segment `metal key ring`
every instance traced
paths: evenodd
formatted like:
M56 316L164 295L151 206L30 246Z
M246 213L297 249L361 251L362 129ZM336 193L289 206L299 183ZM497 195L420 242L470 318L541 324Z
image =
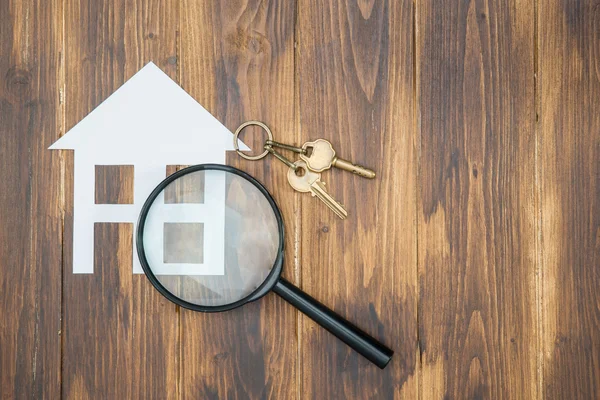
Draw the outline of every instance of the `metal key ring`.
M269 152L266 148L261 154L253 156L248 155L240 151L238 142L240 133L245 127L253 125L258 126L265 130L267 134L270 141L273 141L273 136L271 130L264 123L254 120L243 122L236 130L234 136L234 147L238 155L245 159L254 161L259 160L265 157Z

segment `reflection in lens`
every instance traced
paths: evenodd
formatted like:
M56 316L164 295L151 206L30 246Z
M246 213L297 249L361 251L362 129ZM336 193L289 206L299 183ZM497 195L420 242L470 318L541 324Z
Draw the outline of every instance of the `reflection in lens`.
M280 240L278 221L273 208L263 193L252 183L239 175L219 170L202 170L188 173L171 182L155 199L148 211L143 232L143 246L149 268L163 286L174 295L187 302L202 306L221 306L234 303L248 296L260 286L270 273L277 258Z

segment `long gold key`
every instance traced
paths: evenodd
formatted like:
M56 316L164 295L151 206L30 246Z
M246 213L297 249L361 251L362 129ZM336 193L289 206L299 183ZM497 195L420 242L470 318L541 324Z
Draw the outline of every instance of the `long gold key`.
M305 161L299 160L294 163L294 167L289 168L287 177L290 184L295 190L304 193L311 192L312 196L315 196L325 203L339 218L344 219L346 218L348 214L344 207L330 196L325 189L325 182L322 182L320 178L322 174L309 170Z
M369 169L346 160L338 158L330 142L324 139L317 139L316 141L310 142L306 142L302 147L302 153L300 153L300 158L305 161L310 169L316 172L322 172L332 167L339 168L369 179L375 178L375 172Z

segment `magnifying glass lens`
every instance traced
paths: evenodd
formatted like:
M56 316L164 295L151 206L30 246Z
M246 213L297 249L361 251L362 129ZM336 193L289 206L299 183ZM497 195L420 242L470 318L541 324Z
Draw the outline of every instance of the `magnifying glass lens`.
M150 205L143 226L143 246L148 268L162 286L175 297L194 305L209 307L226 306L244 299L256 291L267 278L276 263L282 239L278 222L273 206L257 186L238 174L216 169L206 169L181 175L163 188Z

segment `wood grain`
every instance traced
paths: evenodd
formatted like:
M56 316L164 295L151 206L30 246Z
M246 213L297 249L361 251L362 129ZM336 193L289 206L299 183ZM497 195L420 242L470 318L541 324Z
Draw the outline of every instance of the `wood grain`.
M0 1L0 204L0 398L257 398L291 399L438 398L592 399L600 397L600 238L600 2L567 0L530 1L486 0L438 2L432 0L282 1L110 0ZM297 144L320 137L329 138L340 156L376 169L377 179L368 181L336 169L322 174L332 195L346 205L350 217L342 222L316 199L294 193L285 180L286 168L273 158L253 163L228 153L227 163L242 168L266 184L280 206L287 226L284 276L397 351L388 369L380 371L273 294L229 313L206 315L178 309L159 295L142 275L131 275L132 224L96 224L94 275L72 275L73 157L70 153L46 150L150 60L157 64L232 131L248 118L266 121L279 141ZM119 189L124 176L108 173L104 194L133 194ZM255 149L263 139L251 129L243 139ZM168 166L166 175L181 167Z
M441 8L436 1L422 1L417 13L417 93L420 124L419 257L419 333L421 360L421 398L535 398L539 395L536 383L538 319L536 297L536 227L534 75L534 10L530 1L455 2Z
M134 200L134 165L95 165L95 204L133 204Z
M61 31L53 28L60 25L61 11L59 2L25 0L0 2L0 114L0 233L0 399L32 398L57 398L60 394L60 329L61 307L61 244L62 239L60 185L60 155L45 150L59 135L58 66L60 55Z
M176 203L193 203L200 204L204 203L204 184L205 180L203 171L194 172L193 176L185 176L173 182L165 188L165 204ZM189 166L175 165L170 165L166 167L166 177L167 177L180 170L184 169Z
M232 131L243 122L250 119L258 119L268 124L280 141L296 143L294 123L294 3L280 0L256 1L201 2L190 0L183 0L180 27L180 68L181 86ZM181 315L182 359L181 381L183 398L227 399L298 398L297 367L296 311L272 293L259 301L225 313L205 314L183 311ZM235 152L227 155L227 163L245 170L265 184L276 200L283 214L286 232L286 259L283 275L294 282L296 218L299 212L296 201L297 197L286 182L284 165L273 159L254 162L242 160ZM253 145L257 139L246 142Z
M538 151L541 215L541 294L543 323L541 335L543 376L541 381L544 398L592 399L600 397L600 278L598 271L600 263L600 101L600 1L581 2L554 0L538 4L539 79L539 128Z
M73 188L73 158L69 153L65 169L65 207L68 212L65 221L65 255L63 341L63 396L67 398L176 398L178 394L179 346L179 319L176 307L161 296L149 283L143 275L132 275L132 226L125 224L95 226L95 247L96 251L94 275L75 275L71 273ZM65 68L65 115L67 131L83 118L150 60L174 78L176 74L176 29L178 18L178 2L168 0L91 1L67 1L65 8ZM114 181L107 187L118 187L120 183Z
M413 80L413 3L409 1L331 1L303 0L298 3L298 71L300 128L303 140L325 138L331 141L339 156L372 168L379 174L373 181L336 169L321 174L330 193L348 208L348 220L340 220L314 197L302 196L301 265L303 289L394 349L395 354L389 366L381 371L306 317L302 317L300 326L302 363L302 394L307 398L417 398L417 349L416 180L416 146Z

